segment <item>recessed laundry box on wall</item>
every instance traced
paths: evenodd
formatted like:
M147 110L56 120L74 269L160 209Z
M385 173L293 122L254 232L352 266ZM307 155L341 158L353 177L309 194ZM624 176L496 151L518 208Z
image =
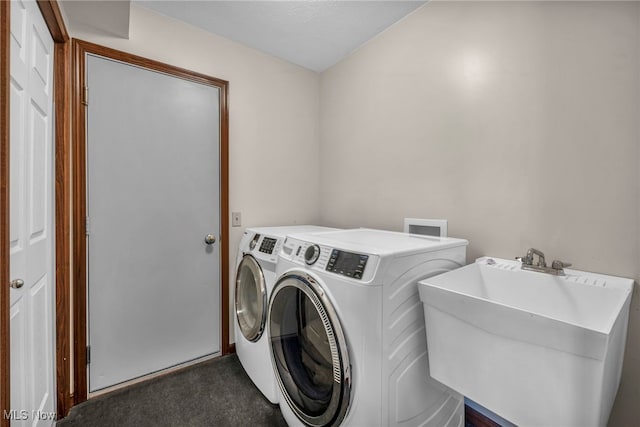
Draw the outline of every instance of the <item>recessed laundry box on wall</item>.
M440 237L447 237L448 233L448 220L442 219L432 219L410 218L405 218L403 231L406 233L415 234L426 235Z

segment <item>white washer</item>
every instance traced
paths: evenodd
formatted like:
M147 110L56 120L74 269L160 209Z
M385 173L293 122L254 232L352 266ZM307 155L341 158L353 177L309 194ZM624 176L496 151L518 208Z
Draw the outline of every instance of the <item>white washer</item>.
M287 235L293 233L310 233L337 230L333 228L305 225L300 226L246 228L240 244L236 260L235 308L234 325L236 353L244 369L255 385L270 402L277 403L276 386L269 351L268 337L264 333L267 317L268 300L276 278L275 272L278 253Z
M423 310L418 292L417 281L464 265L467 240L435 237L366 229L354 229L311 235L290 235L281 250L277 268L278 278L270 299L268 333L281 410L288 426L411 426L460 427L464 425L464 397L430 378Z

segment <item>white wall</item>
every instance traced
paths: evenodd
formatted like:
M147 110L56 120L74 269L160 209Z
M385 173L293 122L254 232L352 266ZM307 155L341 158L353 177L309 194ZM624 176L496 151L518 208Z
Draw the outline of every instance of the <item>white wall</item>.
M449 235L470 239L468 262L484 254L508 258L523 255L529 246L543 250L551 258L573 262L575 268L631 277L640 282L640 33L640 4L636 2L431 2L321 75L321 223L336 226L367 226L401 230L403 217L449 218ZM610 426L623 426L636 424L640 399L640 303L635 286L624 374Z
M314 223L318 223L319 147L319 76L313 72L132 4L131 10L129 39L120 38L103 32L70 27L72 37L88 41L195 71L229 81L229 202L231 211L242 211L242 228L231 228L230 241L230 268L229 287L235 282L235 258L243 227Z

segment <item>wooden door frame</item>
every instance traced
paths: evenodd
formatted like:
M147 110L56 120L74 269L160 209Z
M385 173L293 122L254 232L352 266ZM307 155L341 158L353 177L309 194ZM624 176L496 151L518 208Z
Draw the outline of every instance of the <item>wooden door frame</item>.
M70 109L69 86L70 75L69 36L57 0L36 0L54 42L54 111L55 145L54 149L55 163L55 228L56 322L56 387L57 413L59 418L64 417L70 408L70 357L69 334L70 329L69 268L70 256L69 249L70 213L69 198L70 182L69 178L70 164ZM0 249L0 414L10 409L10 362L9 287L9 200L10 180L9 167L10 162L9 149L10 143L9 124L10 97L9 93L10 71L10 13L11 1L0 1L0 46L2 53L0 57L0 169L3 173L0 177ZM0 426L9 426L9 420L0 415Z
M0 50L2 54L0 58L0 191L0 251L0 401L0 410L4 415L4 411L10 409L10 339L9 335L10 329L10 294L8 284L10 280L9 257L10 226L9 221L9 190L10 186L9 179L10 175L9 170L10 158L9 151L10 135L9 137L10 63L10 2L0 2ZM9 427L9 420L2 416L0 420L0 426Z
M86 116L82 98L86 83L85 64L87 54L92 54L214 87L220 90L220 252L221 274L221 350L223 355L229 353L229 289L228 284L229 270L229 217L228 192L228 82L223 80L174 66L88 42L74 39L73 44L73 140L73 200L74 286L73 290L74 322L73 332L74 336L74 404L88 400L86 351L87 343L87 271L85 227L86 205Z

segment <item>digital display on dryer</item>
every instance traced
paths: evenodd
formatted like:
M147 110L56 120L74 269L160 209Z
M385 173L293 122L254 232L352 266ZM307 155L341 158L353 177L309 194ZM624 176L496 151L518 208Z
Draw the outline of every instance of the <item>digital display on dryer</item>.
M360 254L342 251L334 249L328 262L326 270L332 272L356 279L361 279L369 256Z

